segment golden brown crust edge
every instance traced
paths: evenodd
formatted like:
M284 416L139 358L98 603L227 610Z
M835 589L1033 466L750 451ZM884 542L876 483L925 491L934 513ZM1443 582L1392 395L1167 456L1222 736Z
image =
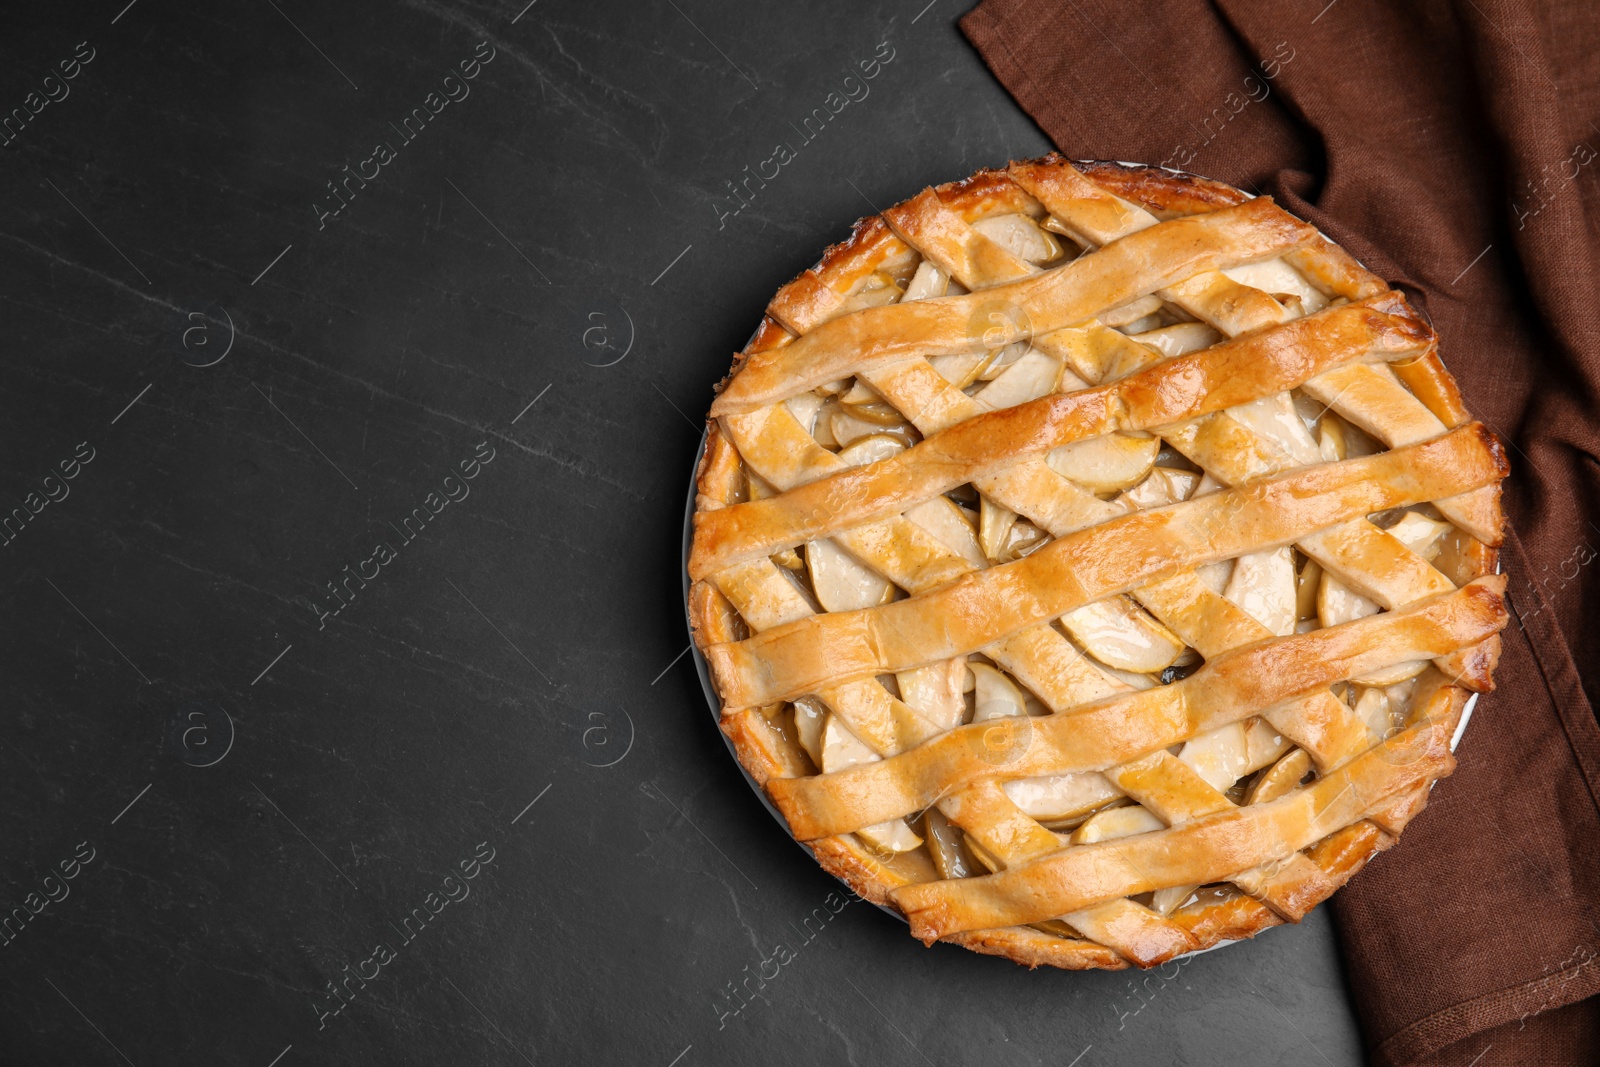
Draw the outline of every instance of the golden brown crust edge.
M777 291L748 348L784 343L780 316L804 313L847 285L848 279L870 273L896 254L898 240L879 216L857 220L848 239L827 248L819 262ZM1249 198L1243 192L1211 179L1145 166L1103 161L1072 162L1090 180L1162 217L1226 207ZM960 933L943 939L984 954L1002 956L1029 967L1048 966L1071 970L1128 968L1129 962L1110 949L1090 941L1065 939L1026 927ZM1337 832L1305 852L1328 875L1327 888L1306 910L1325 900L1377 854L1396 843L1398 830L1426 805L1427 789L1406 797L1388 831L1369 818ZM1171 918L1186 928L1203 950L1224 942L1245 939L1286 920L1265 905L1242 894L1213 904L1177 910ZM757 709L722 715L721 726L742 766L761 787L772 777L793 777L814 769L785 755L775 731ZM884 905L891 890L911 880L889 867L851 835L810 843L817 862L863 899ZM1031 200L997 167L934 188L943 201L957 210L1000 199L1014 210L1028 210ZM726 505L737 480L727 475L727 453L732 450L713 419L708 419L706 452L696 476L697 512ZM689 598L691 635L699 653L709 644L733 638L720 594L703 581L694 583ZM1427 370L1439 407L1464 414L1457 384L1434 355ZM1499 553L1487 546L1472 556L1459 581L1494 572ZM1333 265L1347 285L1374 277L1340 249ZM1446 686L1438 695L1451 701L1448 727L1452 732L1470 693L1460 686ZM720 391L745 362L741 351L716 391ZM1068 162L1054 152L1033 162L1046 165ZM1447 425L1459 420L1436 410Z

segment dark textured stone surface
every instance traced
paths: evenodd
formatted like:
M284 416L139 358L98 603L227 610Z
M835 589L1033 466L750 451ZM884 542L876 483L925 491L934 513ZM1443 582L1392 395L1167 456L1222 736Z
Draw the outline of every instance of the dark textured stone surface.
M56 94L5 146L0 231L4 507L62 492L0 550L6 693L0 759L0 906L43 905L0 951L0 1061L23 1064L569 1063L1350 1063L1360 1055L1325 917L1146 976L1034 972L944 946L923 950L896 921L859 903L803 926L838 887L787 840L751 794L713 727L685 648L678 570L683 493L709 393L770 294L874 203L1048 147L955 32L958 4L830 5L476 3L176 5L115 0L8 12L0 39L0 110ZM796 125L885 41L893 57L818 138L800 145ZM409 143L393 128L484 40L495 56ZM799 150L750 206L719 220L725 188L785 141ZM409 543L397 528L465 459L494 456ZM381 142L395 154L335 217L326 186ZM382 945L392 958L319 1030L327 989ZM777 967L760 1000L731 1015L730 984ZM337 616L327 586L350 567L373 576ZM86 40L94 57L68 82L43 81ZM71 481L42 481L87 442ZM413 907L432 917L408 942L400 928Z

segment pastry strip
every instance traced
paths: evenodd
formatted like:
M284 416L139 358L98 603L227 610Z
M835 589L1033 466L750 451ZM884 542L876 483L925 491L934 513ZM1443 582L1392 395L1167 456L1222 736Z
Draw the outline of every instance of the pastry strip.
M942 430L895 457L814 480L779 496L696 514L691 576L701 578L723 567L904 511L919 502L1059 446L1117 430L1151 430L1288 390L1334 367L1368 359L1398 359L1421 352L1427 344L1426 331L1397 297L1332 308L1274 329L1166 361L1137 374L1097 388L1046 397L1002 411L989 412ZM735 440L751 438L748 427L729 419L728 430Z
M1170 829L1102 843L1068 848L991 876L902 887L891 896L911 921L913 934L928 943L954 932L1037 921L1100 901L1170 886L1207 883L1291 855L1354 822L1392 797L1424 780L1447 774L1453 762L1448 747L1448 733L1437 721L1425 720L1374 747L1314 784L1274 801L1224 811Z
M920 666L970 652L1076 608L1205 563L1288 543L1359 516L1467 491L1505 476L1504 460L1494 436L1475 423L1428 442L1361 459L1297 470L1167 507L1135 513L1056 539L1024 559L967 575L931 593L875 608L816 616L740 641L712 645L705 650L727 707L738 708L794 698L828 683Z
M813 778L771 780L767 789L799 840L845 832L915 812L977 779L996 776L1017 777L1104 770L1232 722L1236 722L1342 680L1408 660L1431 658L1480 641L1504 626L1503 576L1490 576L1409 609L1370 616L1341 625L1238 649L1213 659L1193 675L1169 685L1105 699L1070 714L1025 720L1027 735L1005 749L1005 762L999 765L983 736L992 723L975 723L958 728L895 757Z
M1313 236L1316 230L1276 207L1267 197L1201 216L1176 219L1145 229L1063 266L978 293L872 308L829 320L791 344L752 356L711 407L713 417L753 410L864 369L912 356L954 355L986 348L985 334L993 329L989 310L1026 310L1016 340L1066 327L1202 272L1274 258Z

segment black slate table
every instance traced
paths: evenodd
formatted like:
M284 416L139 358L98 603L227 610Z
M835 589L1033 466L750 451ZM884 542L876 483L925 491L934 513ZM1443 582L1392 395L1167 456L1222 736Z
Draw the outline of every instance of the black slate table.
M744 1064L1345 1064L1361 1057L1327 915L1143 975L1034 972L947 946L923 949L894 918L847 897L772 822L723 748L685 648L679 542L687 478L710 392L771 294L874 205L1048 147L957 33L961 3L787 5L678 0L646 3L242 0L214 5L98 0L8 10L0 36L0 278L4 700L0 796L7 825L0 857L0 1062L20 1064Z

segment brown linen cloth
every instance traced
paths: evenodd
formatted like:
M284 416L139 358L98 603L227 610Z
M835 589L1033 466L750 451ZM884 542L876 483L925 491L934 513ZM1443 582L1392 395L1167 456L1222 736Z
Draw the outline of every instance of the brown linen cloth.
M1432 318L1471 410L1512 443L1507 505L1517 532L1503 554L1514 609L1494 694L1482 698L1457 754L1460 762L1401 840L1334 898L1353 995L1376 1064L1600 1063L1600 997L1600 913L1600 732L1590 704L1600 693L1600 626L1591 626L1600 569L1600 416L1600 5L1593 0L1426 0L1401 6L1372 0L1141 0L984 0L960 25L1004 85L1068 156L1165 164L1272 195L1407 292Z

